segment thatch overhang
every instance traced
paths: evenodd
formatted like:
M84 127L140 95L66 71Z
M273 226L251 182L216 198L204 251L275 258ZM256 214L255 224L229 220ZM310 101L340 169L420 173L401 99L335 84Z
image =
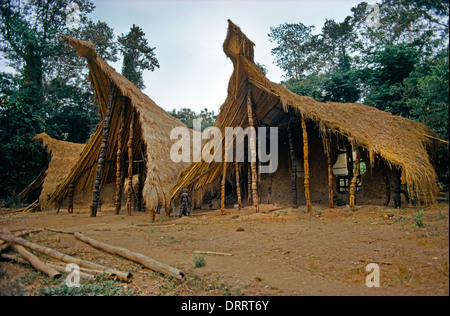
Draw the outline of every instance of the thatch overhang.
M54 202L58 205L65 199L68 187L72 182L74 186L74 196L87 193L93 190L102 139L104 118L109 98L111 83L115 88L110 115L110 126L107 143L107 148L101 186L116 182L116 154L118 147L117 140L121 124L123 125L122 153L127 153L128 132L132 116L134 129L132 146L133 160L145 161L146 176L143 188L143 198L148 209L155 209L160 205L165 206L170 197L170 193L179 173L187 164L182 162L178 163L172 162L170 158L170 149L173 142L170 138L171 130L176 127L186 127L183 123L169 114L127 79L118 73L102 59L98 55L92 43L65 36L61 36L65 42L74 48L79 55L86 58L89 70L89 80L95 91L95 97L98 105L101 122L97 127L75 165L67 177L50 198L50 202ZM124 154L124 162L129 158Z
M48 209L48 199L60 184L63 182L78 159L85 146L85 144L74 143L55 139L44 133L42 133L37 135L32 139L43 144L50 156L50 161L46 169L40 173L38 177L25 189L19 194L19 198L23 200L33 196L39 196L39 205L42 211Z
M278 126L289 121L289 112L306 117L307 120L317 125L321 131L342 136L355 145L366 150L372 165L376 159L382 160L390 166L401 169L408 185L410 196L417 197L427 203L432 203L436 200L437 188L436 183L437 177L430 158L430 153L436 150L439 140L438 136L423 124L379 110L374 107L354 103L318 102L311 98L293 93L283 85L274 83L268 80L262 71L254 62L254 43L229 19L228 32L223 45L223 50L233 63L234 69L229 82L227 98L223 104L214 126L219 128L224 136L225 127L235 127L240 126L245 129L248 125L246 102L248 87L250 87L258 126ZM188 188L201 198L203 191L210 190L217 185L222 173L222 162L200 162L192 164L181 173L179 179L172 192L172 198L176 198L182 188Z

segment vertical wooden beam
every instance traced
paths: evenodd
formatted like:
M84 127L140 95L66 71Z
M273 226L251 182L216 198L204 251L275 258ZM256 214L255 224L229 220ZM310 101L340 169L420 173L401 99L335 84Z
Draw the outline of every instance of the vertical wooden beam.
M348 191L350 191L351 179L352 181L354 168L353 163L353 156L352 145L349 143L346 147L347 166L348 175L347 176L347 187Z
M324 142L324 146L327 158L328 174L328 188L329 208L333 208L334 206L334 202L333 181L333 169L331 157L331 143L330 136L327 131L325 131L323 137Z
M252 183L252 191L253 203L255 212L259 212L259 208L258 187L257 189L258 184L257 163L256 161L251 161ZM251 98L251 87L252 86L248 85L247 101L248 121L248 125L253 128L255 128L254 124L253 115L253 107ZM251 132L249 137L251 154L252 160L256 160L257 155L256 154L256 137L255 133Z
M94 184L93 198L93 202L91 206L91 217L96 217L97 211L100 205L100 189L103 173L104 166L106 158L107 144L110 126L110 117L111 109L114 98L115 86L111 81L109 91L109 97L104 119L103 126L102 144L100 149L97 167L96 174L96 178Z
M248 185L247 200L248 200L247 204L249 207L252 203L252 183L251 166L249 162L247 165L247 173Z
M353 173L353 177L351 181L350 187L350 191L349 204L350 211L354 211L355 207L356 194L357 186L357 182L360 170L360 152L358 148L356 148L355 164Z
M292 201L294 208L298 208L297 191L297 175L294 146L291 127L291 122L292 118L291 116L288 126L288 137L290 153L292 170L291 184L292 190Z
M142 193L143 175L143 162L139 162L137 165L138 179L138 186L136 194L137 205L136 206L138 212L141 212L142 210Z
M130 107L131 111L131 115L129 131L129 136L127 145L128 149L128 180L129 178L128 185L127 207L127 215L131 216L132 212L132 203L133 181L133 150L132 145L133 145L134 123L134 108Z
M118 134L117 144L116 161L116 178L115 201L115 215L119 214L121 208L122 194L122 146L124 126L124 122L123 121L125 104L122 104L120 119L120 126Z
M221 185L221 214L224 215L225 215L225 192L226 176L227 164L224 160L223 162L222 176Z
M312 208L310 196L310 185L309 164L309 157L308 136L306 128L306 124L305 119L303 113L301 116L302 135L303 137L303 141L304 163L304 174L305 178L304 179L305 195L307 211L311 212Z
M402 194L401 185L401 178L402 174L401 169L397 168L395 168L394 171L394 185L395 183L394 192L394 207L397 208L401 208L401 192Z
M239 168L239 164L236 160L235 164L236 182L236 189L237 195L238 209L240 210L242 205L241 196L240 180L240 176L239 172L240 172Z
M68 213L73 213L73 209L74 209L73 205L74 199L73 192L74 194L74 187L73 183L70 183L68 189Z

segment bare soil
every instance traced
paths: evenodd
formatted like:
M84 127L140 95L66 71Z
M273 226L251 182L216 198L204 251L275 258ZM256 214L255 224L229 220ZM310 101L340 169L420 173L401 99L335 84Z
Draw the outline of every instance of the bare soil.
M0 211L0 228L6 226L11 230L49 227L66 231L79 231L92 238L141 253L182 270L188 275L186 282L179 283L123 258L98 250L68 235L44 230L25 238L36 243L50 247L70 255L100 263L114 268L131 271L134 277L132 283L120 285L134 291L134 295L262 295L266 296L383 295L449 295L449 203L440 203L430 207L409 207L398 209L369 205L359 207L355 212L348 212L344 206L331 209L315 205L311 213L306 212L304 206L297 209L275 205L261 205L261 213L253 213L251 208L228 209L226 215L220 215L220 211L197 210L189 217L169 218L161 213L152 224L148 213L135 213L131 216L115 215L112 209L105 209L95 218L90 217L88 209L76 209L74 214L48 212L30 213ZM50 286L42 274L36 274L31 267L0 260L0 295L16 295L11 284L19 287L28 295L38 295L40 289ZM366 287L366 278L371 271L365 271L368 263L377 263L380 269L380 287ZM199 254L198 252L216 252L222 254ZM36 276L23 283L32 272ZM54 282L56 286L64 282L64 278ZM203 259L204 266L194 265ZM424 210L422 218L417 214L420 210ZM417 225L421 218L424 227Z

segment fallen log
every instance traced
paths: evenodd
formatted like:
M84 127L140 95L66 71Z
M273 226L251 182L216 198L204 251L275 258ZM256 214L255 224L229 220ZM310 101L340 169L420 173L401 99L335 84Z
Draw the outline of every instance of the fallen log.
M94 279L95 277L95 275L94 274L90 274L80 270L82 269L81 267L79 272L78 272L80 277L84 279ZM61 266L56 264L49 263L47 264L56 270L60 272L67 272L66 267Z
M73 235L78 239L87 243L96 248L98 248L110 253L118 255L135 262L139 263L148 268L154 271L160 272L182 281L185 279L185 273L164 263L159 262L146 256L129 250L124 248L114 246L101 242L77 232Z
M30 229L28 230L23 230L13 231L14 235L14 236L19 237L30 234L31 233L43 231L40 229ZM10 245L5 242L6 241L0 240L0 253L9 247Z
M22 246L21 245L13 244L12 246L15 251L24 259L30 263L35 269L41 272L42 272L52 278L60 278L61 274L53 268L49 266L43 262L37 257ZM7 234L10 234L10 232L5 226L2 231Z
M41 272L42 272L48 276L56 279L61 277L61 274L54 268L46 264L33 254L27 250L22 246L21 245L13 244L12 246L17 253L23 258L29 262L35 269Z
M2 234L0 234L0 239L11 243L18 244L25 247L61 261L68 263L74 263L82 267L95 269L100 270L111 277L127 282L130 282L133 276L130 272L125 272L109 268L96 263L85 260L82 260L62 253L51 248L39 245L18 237L6 233L4 229Z

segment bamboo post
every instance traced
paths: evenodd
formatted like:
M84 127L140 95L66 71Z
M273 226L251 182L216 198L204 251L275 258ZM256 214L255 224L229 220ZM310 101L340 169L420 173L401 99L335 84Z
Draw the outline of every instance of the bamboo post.
M236 160L235 164L236 180L236 190L237 194L238 208L240 210L242 205L241 196L240 180L239 169L239 164Z
M96 174L96 178L94 183L93 200L91 207L91 217L96 217L97 211L100 205L100 189L105 161L106 158L107 144L110 126L110 117L111 109L114 98L115 86L111 80L109 91L109 97L104 118L103 127L102 144L100 149L97 167Z
M251 162L252 184L252 189L253 203L255 212L259 212L259 208L258 187L257 189L258 184L258 180L256 156L256 137L254 129L253 111L253 107L251 97L251 87L252 86L248 85L247 101L248 121L248 125L253 128L253 132L250 132L250 140L249 138L252 161Z
M292 133L291 128L291 118L288 125L288 137L290 153L292 168L292 176L291 180L292 194L292 202L294 207L296 208L298 207L297 192L297 183L296 185L297 179L297 173L296 168L295 153L294 149Z
M356 196L357 184L360 168L360 152L358 148L356 148L355 164L354 168L353 177L351 181L350 187L350 191L349 204L350 211L354 211L355 205Z
M304 174L305 178L304 179L305 195L307 211L311 213L312 207L310 197L310 185L309 164L309 159L308 136L306 128L306 123L303 114L301 116L301 121L303 140L304 163Z
M331 157L331 146L330 135L326 132L325 132L323 137L325 150L327 158L328 174L328 188L329 208L333 208L334 206L334 202L333 181L333 169Z
M134 122L134 110L131 106L131 116L129 132L129 137L127 146L128 148L128 180L129 178L128 186L127 207L127 215L131 216L132 212L132 202L133 180L133 150L132 146L133 144Z
M117 142L116 165L116 178L115 201L115 214L118 215L120 211L121 207L122 197L122 146L124 126L124 122L123 121L125 104L122 105L120 120L120 126L118 134Z

